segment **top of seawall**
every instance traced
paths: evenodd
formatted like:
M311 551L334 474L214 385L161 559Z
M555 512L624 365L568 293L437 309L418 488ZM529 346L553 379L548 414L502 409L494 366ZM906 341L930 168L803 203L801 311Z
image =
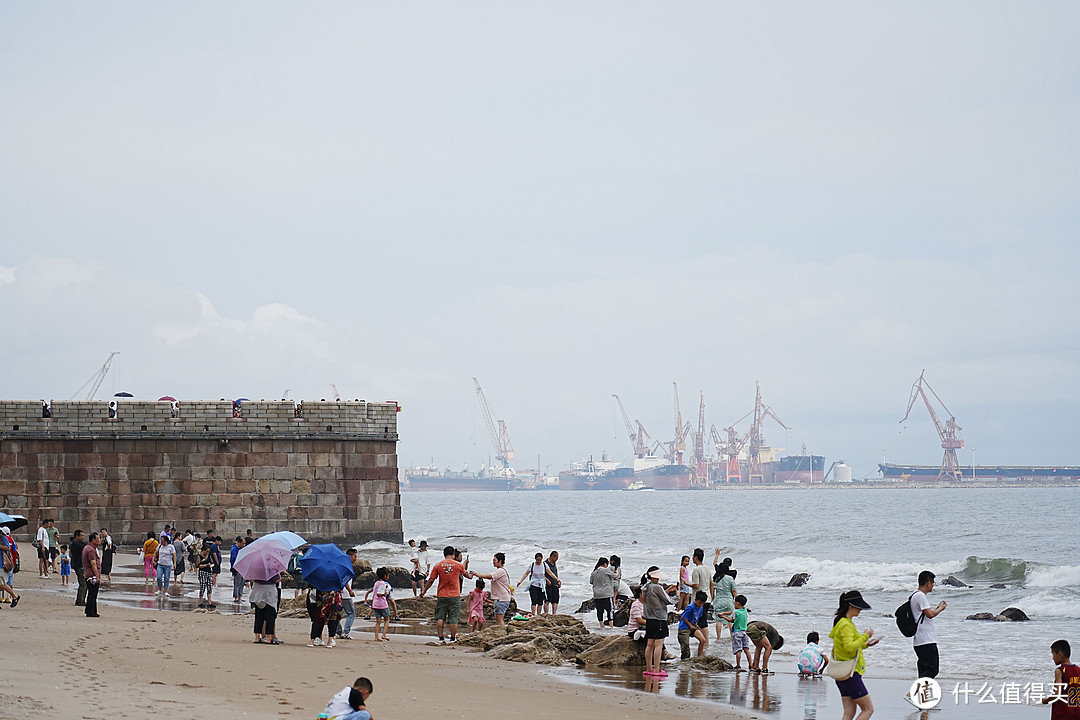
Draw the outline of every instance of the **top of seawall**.
M306 438L397 441L397 402L374 403L363 401L305 401L301 404L290 401L245 401L238 406L230 401L145 401L121 398L110 401L53 401L45 412L41 401L0 401L0 438L94 439L99 438Z

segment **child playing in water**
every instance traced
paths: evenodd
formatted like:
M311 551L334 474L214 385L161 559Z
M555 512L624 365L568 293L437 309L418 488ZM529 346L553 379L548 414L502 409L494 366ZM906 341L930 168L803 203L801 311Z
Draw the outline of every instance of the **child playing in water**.
M681 559L681 564L679 574L679 611L683 610L689 605L692 591L691 583L690 556L684 555Z
M390 571L385 567L379 567L376 572L377 579L370 592L374 595L371 605L375 619L374 634L374 641L389 641L387 634L390 613L388 604L393 600L390 596L392 588L387 580Z
M732 651L736 659L735 671L742 671L740 652L744 652L747 660L747 670L751 668L750 643L747 633L748 619L746 608L747 598L740 594L734 600L734 616L732 628Z
M828 663L828 657L818 644L820 639L819 635L815 630L807 634L807 645L800 653L797 660L798 673L800 677L820 677L825 667Z
M490 594L484 590L485 586L485 580L478 578L474 589L469 594L469 622L471 631L476 632L482 629L485 621L483 609L484 602Z
M66 544L61 546L61 573L62 585L68 585L71 570L70 561L70 554L68 550L68 546Z

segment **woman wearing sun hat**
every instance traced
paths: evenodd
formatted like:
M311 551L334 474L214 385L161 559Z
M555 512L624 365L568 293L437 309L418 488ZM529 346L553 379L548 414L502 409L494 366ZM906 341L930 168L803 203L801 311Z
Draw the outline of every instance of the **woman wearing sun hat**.
M873 713L874 708L868 691L862 679L865 668L863 650L876 644L878 640L871 627L860 634L853 621L862 611L871 607L862 597L860 591L852 590L841 594L832 629L829 636L834 641L832 660L837 663L856 660L853 673L849 678L841 680L837 679L836 683L842 697L843 709L842 720L852 720L859 709L858 720L868 720Z
M675 604L669 594L674 588L665 589L659 582L664 577L657 566L651 566L642 578L641 597L644 606L643 615L645 622L646 649L645 653L646 667L643 675L655 677L666 677L667 673L660 668L665 640L669 636L668 623L668 606Z

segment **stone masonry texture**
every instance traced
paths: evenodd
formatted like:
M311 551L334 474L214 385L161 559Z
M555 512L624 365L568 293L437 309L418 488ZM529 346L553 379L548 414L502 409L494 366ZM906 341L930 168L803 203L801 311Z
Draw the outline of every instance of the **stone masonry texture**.
M374 540L403 541L397 466L397 403L304 402L300 411L294 402L243 402L238 418L230 401L167 403L119 399L114 418L106 401L53 402L50 418L43 418L41 402L0 401L0 509L25 515L31 523L22 533L35 533L39 517L53 517L64 541L78 528L87 533L107 528L120 545L140 545L148 532L159 532L166 523L202 533L210 530L229 541L251 528L257 536L288 528L312 542L334 542L345 546Z

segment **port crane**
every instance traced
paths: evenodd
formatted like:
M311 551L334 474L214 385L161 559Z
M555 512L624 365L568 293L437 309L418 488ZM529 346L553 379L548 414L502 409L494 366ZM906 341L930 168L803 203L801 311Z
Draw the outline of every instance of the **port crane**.
M906 422L917 399L921 397L930 415L941 442L944 452L938 480L958 481L963 478L955 450L965 447L961 434L962 427L957 424L955 418L924 377L925 368L913 385L906 414L900 422ZM927 390L949 417L943 424L929 398Z
M505 423L502 419L497 419L498 429L482 389L476 377L473 380L480 407L490 434L491 441L496 452L496 458L501 466L497 471L499 476L509 479L516 477L516 473L510 465L510 461L514 460L514 452Z
M695 471L697 482L703 484L707 485L709 480L707 463L705 459L705 432L704 428L705 420L705 403L703 391L700 391L700 399L698 421L697 429L693 437L695 464Z
M616 400L632 444L634 453L637 458L642 458L649 454L649 448L645 441L652 438L639 420L635 420L637 430L631 421L618 395L611 394Z
M667 446L668 451L665 457L670 460L673 464L682 465L686 446L686 439L691 433L691 425L688 421L684 424L681 413L678 396L677 383L673 381L674 393L674 400L675 422L674 437L672 441L663 444Z
M761 427L765 419L770 417L785 429L789 429L772 409L761 401L760 383L756 383L756 397L752 423L749 432L749 455L748 482L752 484L756 482L764 483L764 471L761 464L759 453L764 444L764 438L761 431Z
M749 431L741 436L733 428L752 413L748 413L730 426L723 429L727 437L721 437L715 426L711 426L710 433L713 442L719 453L725 457L725 483L742 483L742 478L739 457L741 452L749 438Z
M92 400L98 391L110 369L114 358L120 352L112 351L105 362L98 372L89 380L82 387L86 387L86 384L90 384L90 389L85 398L87 401ZM72 397L79 394L82 388L80 388Z

